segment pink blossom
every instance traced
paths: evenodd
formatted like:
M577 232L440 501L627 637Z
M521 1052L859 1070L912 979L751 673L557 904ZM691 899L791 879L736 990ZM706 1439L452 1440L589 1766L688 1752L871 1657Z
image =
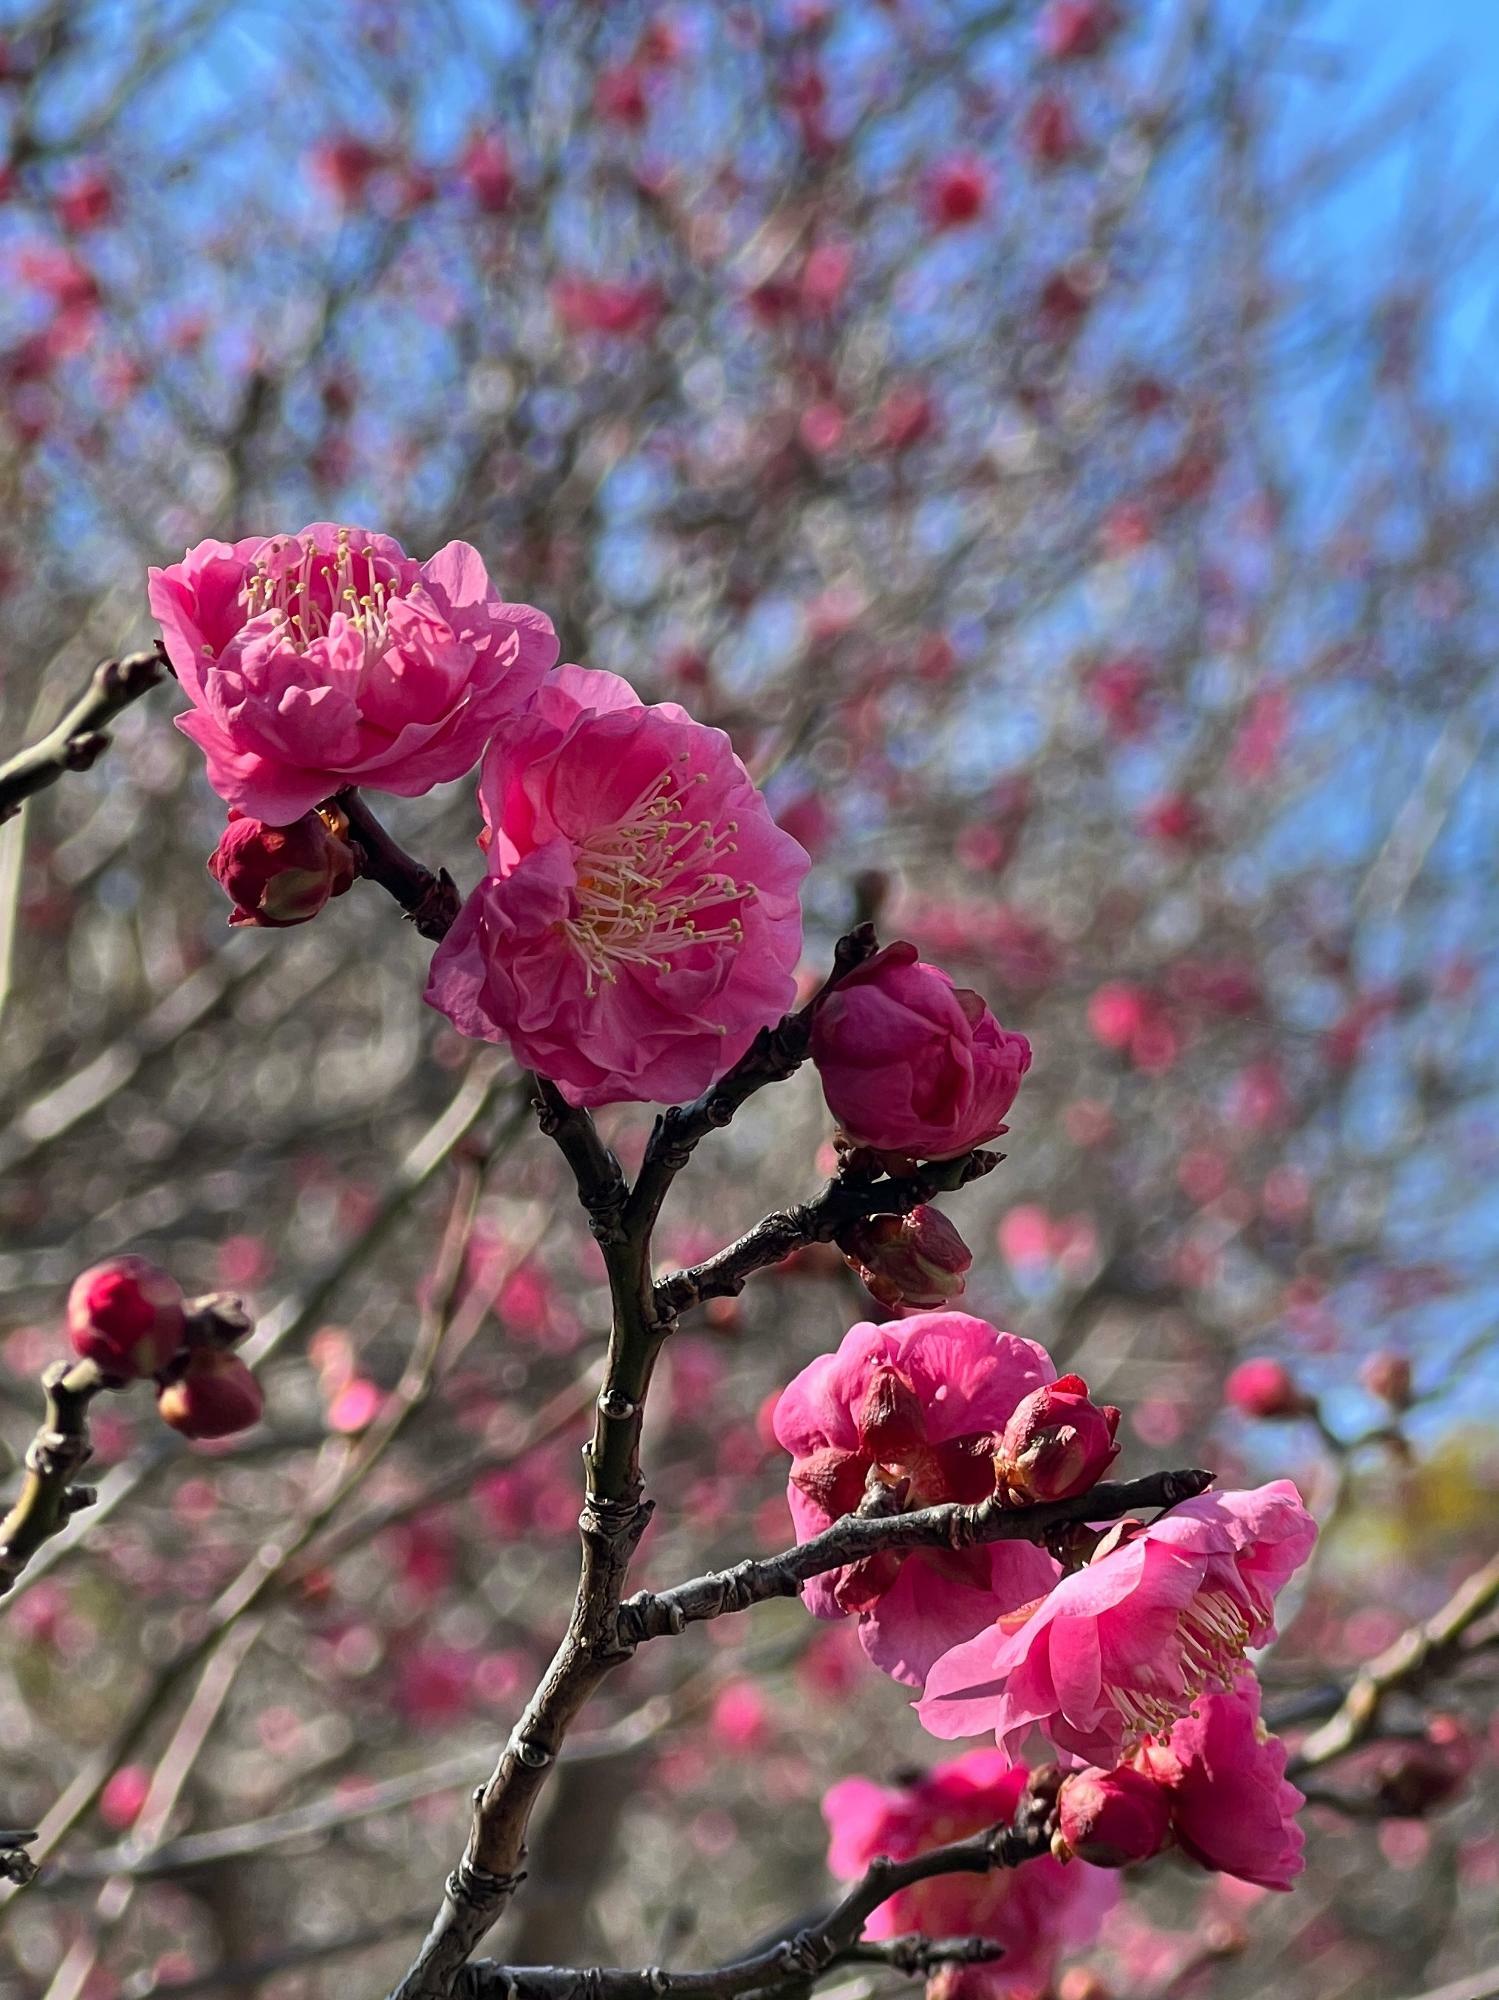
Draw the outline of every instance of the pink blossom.
M489 214L502 214L510 205L515 192L515 174L508 150L502 136L492 133L478 133L470 140L458 164L458 176L480 211Z
M193 707L177 724L207 755L209 780L224 799L252 818L283 826L348 784L413 797L470 770L497 729L520 711L557 655L555 633L543 612L500 600L475 549L452 541L425 563L414 561L389 537L320 521L293 535L201 542L178 564L150 571L149 596L175 672Z
M1089 1564L1067 1576L1023 1619L1002 1616L932 1665L917 1713L931 1734L950 1739L993 1729L1002 1748L1014 1749L1038 1726L1060 1750L1107 1768L1144 1737L1168 1729L1205 1690L1230 1686L1247 1650L1274 1637L1273 1598L1309 1553L1317 1531L1292 1482L1280 1480L1252 1490L1206 1494L1179 1506L1147 1527L1124 1521L1104 1537Z
M1037 1995L1050 1986L1060 1954L1089 1946L1119 1894L1117 1878L1080 1861L1065 1866L1047 1855L1013 1870L939 1876L897 1893L874 1912L864 1930L869 1939L887 1939L917 1930L931 1936L980 1935L998 1940L1004 1947L1003 1961L943 1972L942 2000L997 2000L1000 1995ZM830 1832L829 1869L839 1880L855 1880L881 1854L899 1862L1012 1820L1031 1773L992 1751L974 1751L940 1766L908 1786L883 1786L859 1777L835 1785L824 1798L823 1810Z
M1202 1866L1266 1888L1287 1890L1302 1868L1303 1835L1294 1820L1304 1796L1285 1779L1285 1745L1265 1731L1259 1716L1259 1686L1252 1673L1242 1672L1227 1691L1204 1693L1161 1742L1146 1744L1135 1762L1170 1791L1173 1833L1180 1848Z
M915 945L901 941L884 948L842 981L820 1006L813 1027L812 1053L830 1110L854 1143L922 1159L953 1158L998 1136L1032 1058L1025 1036L1004 1031L976 991L956 987L945 972L919 960Z
M466 1035L509 1042L519 1059L556 1081L573 1103L678 1102L707 1088L792 1001L802 933L797 890L809 864L804 850L777 827L725 734L696 723L676 704L642 705L623 679L567 665L551 675L524 721L491 745L479 793L490 835L489 871L435 955L426 997Z
M600 333L626 338L649 333L661 318L665 305L659 289L653 284L610 282L573 275L560 277L551 288L552 304L565 330L571 333Z
M980 1501L996 1490L992 1455L999 1435L1023 1398L1055 1376L1044 1348L961 1312L934 1310L885 1325L859 1324L849 1330L836 1353L818 1357L786 1387L773 1413L775 1436L794 1459L787 1496L799 1542L808 1540L856 1507L872 1479L903 1506ZM861 1641L870 1660L897 1679L919 1687L934 1659L989 1627L995 1617L1045 1593L1058 1575L1056 1564L1030 1543L1006 1542L959 1551L935 1550L881 1554L807 1582L803 1594L808 1607L818 1617L858 1616Z
M928 221L938 230L962 226L974 220L984 212L990 198L990 177L985 163L966 153L940 162L931 170L924 192L924 204Z

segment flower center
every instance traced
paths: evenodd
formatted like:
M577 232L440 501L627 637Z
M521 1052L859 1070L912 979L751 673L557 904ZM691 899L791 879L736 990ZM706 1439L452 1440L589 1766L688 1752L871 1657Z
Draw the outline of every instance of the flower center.
M334 615L342 613L364 640L366 664L383 650L387 639L390 604L402 595L401 580L395 566L369 546L355 547L349 528L340 528L334 551L320 551L310 542L274 541L255 560L243 585L242 596L248 619L271 614L281 620L287 641L300 653L329 633Z
M657 776L620 819L585 836L576 846L577 908L556 926L584 962L587 995L596 994L600 982L614 982L619 965L636 965L669 973L674 955L704 944L739 944L745 935L738 915L704 926L699 920L702 912L754 899L756 887L738 882L718 865L737 850L738 822L731 819L719 826L691 815L692 791L709 780L670 769Z
M1110 1699L1137 1738L1165 1734L1199 1696L1213 1688L1231 1690L1251 1635L1241 1606L1224 1591L1208 1591L1197 1594L1178 1616L1177 1628L1180 1664L1185 1685L1182 1697L1163 1696L1139 1688L1109 1687Z

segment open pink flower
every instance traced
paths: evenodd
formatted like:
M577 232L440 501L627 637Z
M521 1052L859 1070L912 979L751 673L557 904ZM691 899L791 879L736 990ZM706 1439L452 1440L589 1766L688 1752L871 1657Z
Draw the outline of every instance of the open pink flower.
M778 828L724 733L697 724L676 704L643 705L620 677L565 665L550 676L524 720L491 746L480 781L490 868L434 957L426 997L466 1035L509 1042L518 1059L556 1081L573 1103L679 1102L706 1089L793 1000L801 937L798 888L810 862L801 846Z
M1273 1598L1309 1553L1317 1531L1292 1482L1281 1480L1247 1491L1206 1494L1181 1505L1148 1527L1123 1522L1103 1540L1089 1565L1065 1577L1021 1623L1003 1617L932 1665L917 1712L933 1735L950 1739L993 1729L1002 1748L1015 1750L1033 1726L1041 1729L1060 1750L1107 1769L1147 1735L1163 1733L1208 1689L1231 1686L1247 1649L1274 1637Z
M1003 1030L978 993L955 986L945 971L920 961L914 945L900 940L883 949L842 980L821 1005L814 1021L812 1053L830 1110L854 1143L923 1159L953 1158L999 1135L1032 1057L1026 1037Z
M897 1893L872 1914L864 1930L869 1939L887 1939L915 1930L937 1937L979 1935L1000 1941L1006 1955L995 1964L943 1969L933 1984L943 2000L999 2000L999 1996L1037 1994L1049 1987L1061 1953L1089 1946L1119 1895L1118 1877L1079 1861L1065 1866L1047 1855L1013 1870L940 1876ZM895 1787L852 1778L832 1787L822 1808L830 1831L829 1868L838 1880L856 1880L878 1855L905 1861L934 1847L967 1838L1012 1819L1030 1774L993 1751L974 1751L940 1766L910 1785Z
M1238 1674L1230 1691L1203 1694L1162 1740L1145 1744L1134 1763L1169 1791L1173 1835L1183 1852L1204 1867L1269 1889L1288 1890L1303 1867L1304 1836L1294 1819L1304 1797L1285 1777L1286 1749L1261 1723L1259 1686L1252 1672Z
M817 1358L783 1390L772 1419L777 1441L794 1456L787 1496L799 1541L806 1541L858 1506L871 1477L912 1508L952 1501L975 1503L996 1490L992 1452L1013 1410L1031 1391L1055 1377L1050 1358L1039 1345L957 1311L931 1311L886 1325L856 1324L835 1353ZM988 1628L996 1616L1044 1595L1059 1574L1056 1564L1034 1545L1016 1540L967 1549L883 1553L807 1582L802 1593L810 1611L824 1619L856 1614L867 1657L896 1679L920 1687L933 1660Z
M420 564L388 536L322 522L291 535L198 543L180 563L149 572L149 599L174 670L193 707L177 724L206 754L210 782L226 801L260 822L285 826L348 784L413 797L471 770L495 731L526 704L557 655L552 622L537 609L500 600L475 549L454 541Z

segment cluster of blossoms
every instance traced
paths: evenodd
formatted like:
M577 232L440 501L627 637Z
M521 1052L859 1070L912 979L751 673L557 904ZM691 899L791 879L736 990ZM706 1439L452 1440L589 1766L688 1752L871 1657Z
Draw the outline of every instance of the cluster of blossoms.
M1290 1481L1246 1491L1203 1493L1151 1521L1071 1528L1047 1550L1023 1539L878 1554L806 1584L807 1607L823 1618L856 1617L864 1650L877 1667L920 1691L915 1711L928 1732L944 1740L993 1732L998 1753L964 1757L898 1793L839 1786L828 1798L834 1872L866 1841L871 1822L927 1846L961 1835L950 1800L980 1786L1020 1794L1032 1772L1022 1758L1034 1741L1062 1768L1053 1856L1108 1869L1147 1859L1171 1844L1196 1863L1265 1887L1287 1889L1300 1868L1299 1794L1285 1779L1286 1750L1263 1729L1249 1651L1274 1637L1274 1598L1310 1552L1316 1531ZM787 1499L802 1542L858 1509L882 1513L949 1502L1023 1508L1086 1495L1116 1458L1118 1411L1093 1403L1078 1376L1058 1377L1044 1348L957 1311L933 1311L851 1329L836 1352L816 1358L780 1396L774 1433L793 1458ZM918 1915L997 1937L1007 1945L1006 1990L1034 1960L1037 1903L1063 1894L1037 1869L1011 1877L943 1880L908 1893L892 1926ZM1075 1889L1068 1909L1097 1911L1097 1891ZM1061 1923L1049 1933L1052 1953L1067 1937Z
M295 535L202 544L151 580L151 601L191 710L180 720L232 815L211 867L244 924L299 924L352 884L363 861L341 801L356 786L413 796L478 766L485 873L437 944L426 996L465 1035L504 1043L578 1105L682 1101L707 1090L792 1003L801 948L799 890L809 857L775 822L728 739L670 702L646 706L618 676L557 663L557 637L544 614L500 598L474 549L455 542L421 565L387 537L320 522ZM951 1547L879 1551L805 1584L808 1607L821 1618L854 1617L870 1661L916 1691L919 1721L941 1740L992 1732L997 1742L895 1790L853 1780L828 1795L834 1873L856 1875L876 1853L904 1856L1007 1820L1036 1784L1052 1787L1051 1854L1018 1871L932 1877L877 1911L870 1932L975 1930L1006 1945L1005 1990L1044 1989L1060 1946L1090 1939L1118 1886L1106 1872L1173 1846L1203 1866L1283 1889L1300 1869L1300 1838L1282 1747L1264 1732L1249 1652L1272 1638L1275 1595L1309 1552L1315 1532L1294 1488L1283 1480L1246 1492L1203 1493L1154 1519L1089 1525L1081 1508L1049 1538L957 1539ZM858 1325L789 1384L773 1413L776 1437L792 1456L789 1503L802 1542L856 1512L886 1516L946 1502L1004 1512L1082 1500L1118 1456L1118 1417L1035 1343L948 1308L972 1259L950 1222L925 1205L849 1224L838 1246L892 1318ZM968 1157L1002 1133L1032 1052L980 999L897 941L832 981L812 1013L809 1048L853 1171L875 1176ZM109 1332L92 1291L79 1311L95 1356L117 1376L167 1373L163 1402L233 1356L181 1355L181 1301ZM1102 8L1066 12L1067 38L1107 32ZM1036 1740L1053 1775L1045 1780L1024 1759Z
M71 1288L65 1313L73 1352L96 1367L106 1387L119 1389L136 1380L155 1379L159 1416L182 1435L201 1440L221 1438L248 1428L259 1420L264 1405L259 1383L231 1345L249 1326L234 1304L215 1295L190 1306L175 1278L146 1258L125 1254L80 1273Z

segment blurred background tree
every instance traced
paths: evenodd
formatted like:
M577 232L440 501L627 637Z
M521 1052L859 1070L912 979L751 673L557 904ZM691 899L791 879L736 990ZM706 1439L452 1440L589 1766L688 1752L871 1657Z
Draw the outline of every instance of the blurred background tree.
M477 543L506 594L547 608L575 657L726 727L815 861L808 968L855 914L914 939L1035 1043L1002 1170L949 1205L977 1254L968 1299L1127 1406L1137 1457L1294 1474L1331 1528L1269 1682L1305 1711L1493 1552L1494 1072L1496 406L1487 369L1489 183L1452 163L1453 96L1313 0L1054 0L1041 4L354 4L307 13L223 0L211 5L6 7L0 15L0 583L6 608L0 740L13 747L55 721L96 659L148 639L142 571L198 540L350 518L429 550L455 534ZM28 1571L10 1600L0 1667L7 1815L56 1848L45 1882L0 1912L0 1978L17 1995L373 1991L407 1959L457 1847L466 1794L548 1652L571 1572L579 1427L593 1387L602 1268L505 1065L423 1009L424 947L366 887L294 935L231 933L203 865L222 820L161 694L131 712L108 759L0 829L0 1213L7 1435L22 1446L73 1272L122 1247L252 1298L270 1420L228 1453L170 1444L126 1402L99 1424L102 1502ZM505 1951L635 1960L732 1949L807 1893L828 1779L929 1757L898 1690L857 1669L849 1635L783 1605L647 1660L611 1688L543 1827ZM1498 1958L1491 1655L1479 1643L1441 1690L1481 1768L1440 1817L1313 1808L1310 1874L1272 1921L1235 1885L1152 1878L1067 1997L1264 1989L1408 1995ZM872 1305L835 1256L807 1253L670 1347L650 1451L664 1518L643 1556L653 1581L786 1538L784 1464L758 1415L768 1394ZM829 1122L807 1077L703 1151L672 1253L684 1263L816 1180ZM392 813L402 839L470 884L477 817L466 783ZM1321 1418L1260 1429L1222 1386L1246 1355L1283 1361ZM605 1122L627 1164L647 1121L620 1111ZM1354 1764L1327 1785L1368 1803L1381 1783Z

